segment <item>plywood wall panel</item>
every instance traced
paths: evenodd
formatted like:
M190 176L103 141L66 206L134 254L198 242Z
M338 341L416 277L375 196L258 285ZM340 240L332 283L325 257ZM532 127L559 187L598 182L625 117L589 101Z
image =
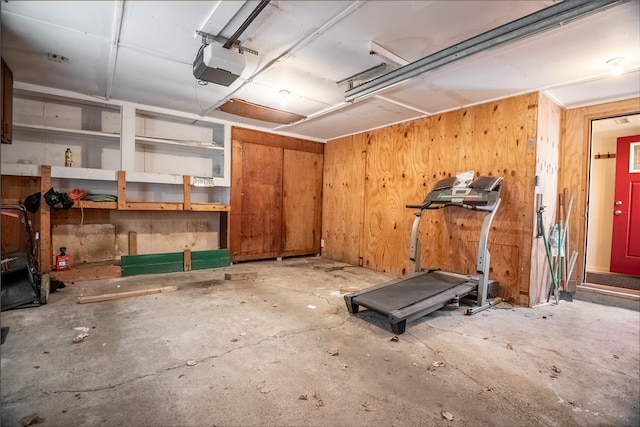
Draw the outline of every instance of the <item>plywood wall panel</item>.
M489 239L491 251L495 245L500 255L493 256L492 270L503 279L501 294L520 304L528 304L529 276L521 273L529 267L534 216L533 191L537 129L538 94L529 94L514 98L472 107L381 129L362 134L366 140L366 149L364 213L361 253L365 267L401 275L413 271L408 258L413 211L405 208L406 204L419 204L437 181L465 170L474 170L477 175L503 175L503 204L496 216ZM435 267L467 273L475 270L478 234L485 215L460 209L452 209L445 211L425 211L419 231L422 248L422 267ZM337 176L336 166L327 159L325 163L325 177ZM328 142L327 148L339 144L341 140ZM326 229L331 230L333 226L327 223ZM325 189L331 181L325 181Z
M284 149L283 192L283 240L282 255L305 253L320 253L321 216L322 204L322 181L323 159L322 154L294 150ZM308 184L312 182L312 187Z
M13 204L22 203L26 197L40 191L40 179L36 177L27 177L3 175L1 178L1 195L2 203L7 204ZM26 243L26 236L23 228L17 220L6 218L1 218L0 223L2 224L1 235L1 247L3 253L20 251L24 250ZM33 233L39 229L39 215L28 214L33 223L32 228Z
M339 260L355 265L361 264L360 249L363 226L363 218L366 150L364 133L335 140L326 144L324 154L322 210L322 237L324 241L323 255L329 258Z
M243 180L240 195L242 199L242 211L237 211L232 204L232 236L235 234L232 256L236 254L250 257L253 255L271 257L279 256L281 246L282 228L282 176L283 162L282 149L266 145L250 144L244 143L242 147L241 157L242 161Z
M584 279L584 264L586 249L586 224L588 175L590 148L590 128L591 120L635 113L640 112L640 97L626 100L573 109L566 110L564 114L564 126L560 158L560 188L568 188L569 192L575 196L570 225L570 244L572 249L578 251L579 255L572 277L578 283L582 283Z
M232 130L232 149L230 235L230 248L233 261L237 261L319 253L321 232L322 182L324 144L316 142L235 127Z
M363 265L379 271L391 271L403 275L412 271L408 256L408 240L404 234L411 227L412 213L404 207L408 202L406 194L409 188L413 188L412 181L416 179L415 172L411 174L411 146L414 140L412 132L413 124L408 123L369 133L367 140L367 154L365 188Z

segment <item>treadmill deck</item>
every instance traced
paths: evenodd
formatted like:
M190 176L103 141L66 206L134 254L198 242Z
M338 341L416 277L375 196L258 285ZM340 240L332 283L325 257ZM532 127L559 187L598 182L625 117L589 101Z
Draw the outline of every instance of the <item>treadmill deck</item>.
M373 287L345 296L345 301L351 313L357 313L360 305L384 315L388 317L392 331L396 333L403 333L407 322L424 316L443 307L451 300L458 300L477 289L477 281L467 276L445 272L436 271L420 273L411 277Z
M426 273L402 280L393 284L393 286L387 286L369 291L355 297L353 302L379 312L385 314L406 308L418 302L434 296L443 292L459 284L465 283L468 279L459 279L453 280L436 272L428 274Z

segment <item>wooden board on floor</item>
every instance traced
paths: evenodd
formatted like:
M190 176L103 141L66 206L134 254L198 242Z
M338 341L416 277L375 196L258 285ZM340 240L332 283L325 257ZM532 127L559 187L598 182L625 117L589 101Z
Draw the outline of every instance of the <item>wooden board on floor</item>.
M165 286L167 287L162 287L146 289L103 294L92 296L82 296L78 298L78 303L82 304L87 303L99 302L132 297L177 291L179 289L175 286Z
M225 280L243 280L256 279L257 277L257 272L253 271L254 272L231 272L225 273Z

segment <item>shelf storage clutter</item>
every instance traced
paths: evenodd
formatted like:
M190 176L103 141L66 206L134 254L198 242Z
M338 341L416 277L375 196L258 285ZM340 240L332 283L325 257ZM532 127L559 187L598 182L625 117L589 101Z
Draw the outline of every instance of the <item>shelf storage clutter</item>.
M194 265L215 266L229 262L227 236L230 189L230 126L195 115L116 101L110 102L26 84L16 84L13 93L13 144L2 144L2 193L4 201L20 202L35 192L45 192L52 187L61 192L81 189L95 200L105 201L78 200L70 211L52 210L43 202L35 219L40 231L40 253L42 269L50 269L54 264L57 248L65 247L74 267L66 272L58 272L69 280L84 278L82 266L92 266L89 279L119 275L119 261L123 257L177 253L216 259ZM69 167L68 150L73 153L73 164Z

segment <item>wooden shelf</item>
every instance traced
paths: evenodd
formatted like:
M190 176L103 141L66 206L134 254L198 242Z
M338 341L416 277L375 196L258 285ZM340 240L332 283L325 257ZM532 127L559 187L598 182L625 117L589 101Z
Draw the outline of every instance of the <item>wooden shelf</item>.
M210 143L205 143L198 141L184 140L168 139L153 137L140 136L136 136L136 142L145 145L168 145L176 147L193 149L200 150L211 150L220 152L224 152L224 147L216 146Z
M204 204L206 203L191 204L189 208L185 208L183 203L167 202L125 202L125 210L154 211L178 211L182 210L189 211L216 212L230 212L230 206L221 204ZM85 200L75 201L73 208L96 209L118 210L118 206L117 202L94 202Z
M52 126L18 123L14 123L14 130L25 132L29 132L41 134L42 133L57 133L68 136L88 136L120 141L120 133L112 133L97 131L79 129L61 128Z
M73 208L100 209L117 209L117 202L96 202L84 200L75 201Z
M179 211L183 210L183 203L163 202L125 202L125 210L134 210L157 211ZM118 208L122 211L122 205Z
M184 210L199 211L224 212L230 212L230 205L216 204L204 204L198 203L196 204L192 203L189 208Z

